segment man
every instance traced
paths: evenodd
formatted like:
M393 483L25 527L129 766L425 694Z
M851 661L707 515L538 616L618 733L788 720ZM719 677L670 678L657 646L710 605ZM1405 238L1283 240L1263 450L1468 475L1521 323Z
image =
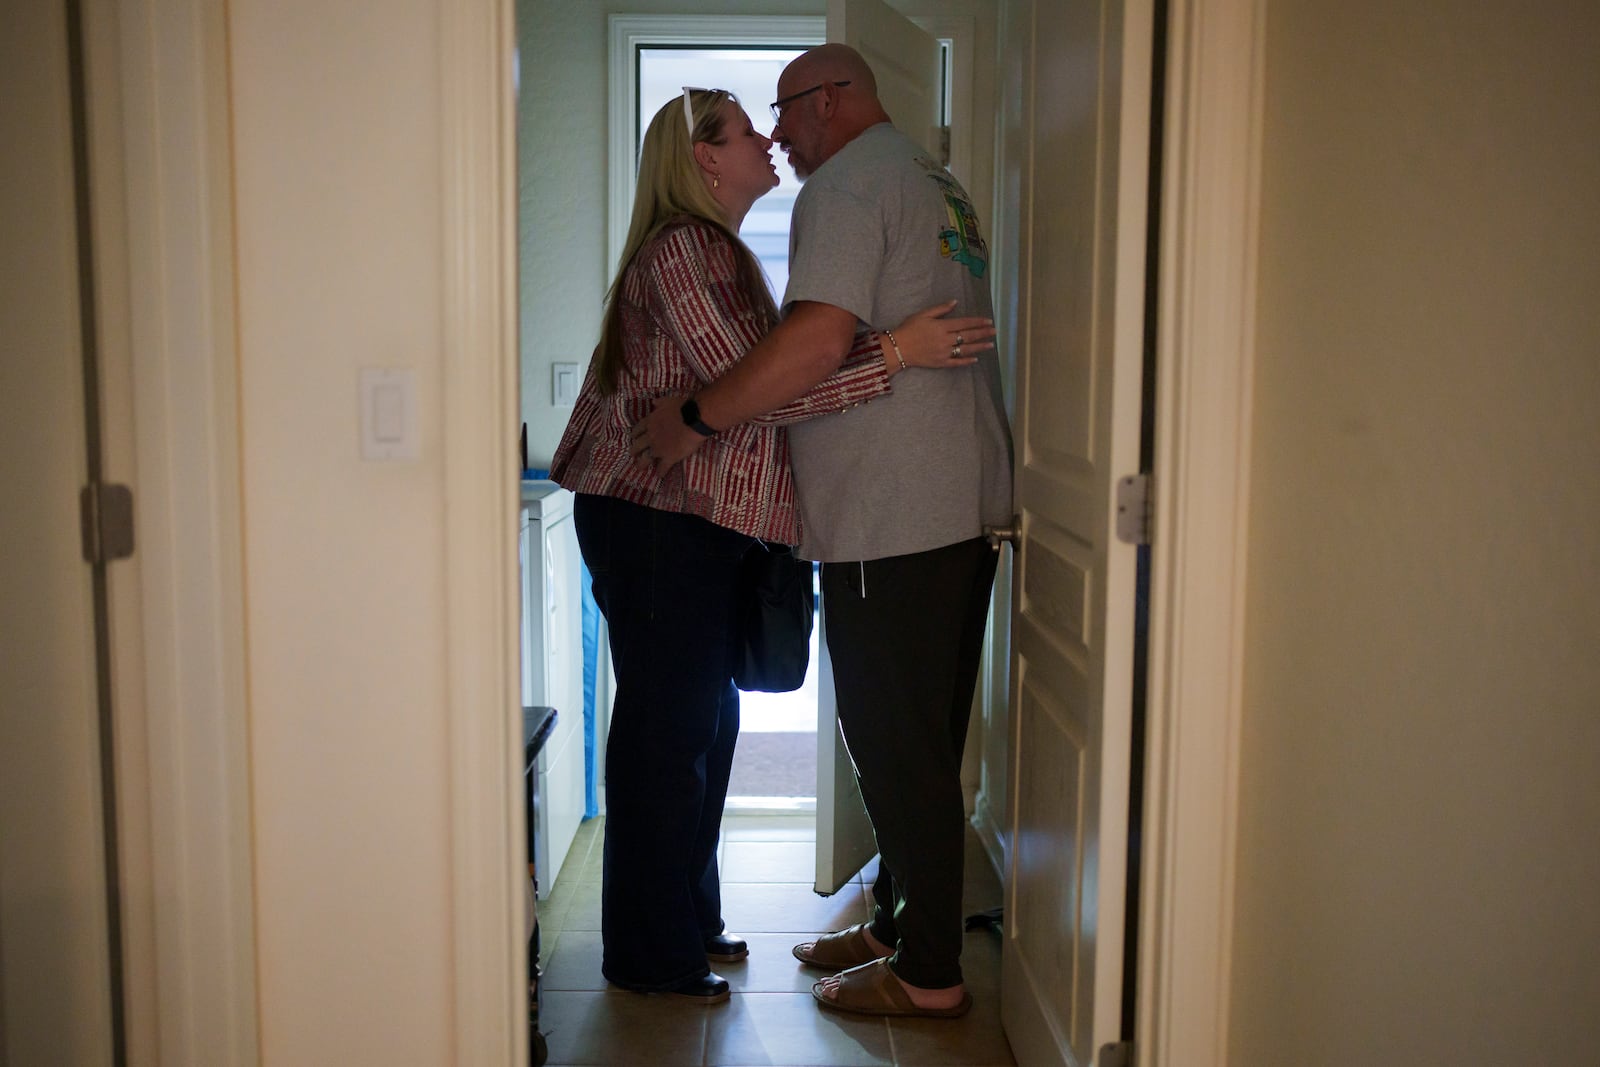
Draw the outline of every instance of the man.
M971 1007L959 967L965 811L959 772L996 563L981 527L1011 520L1011 439L1003 406L997 358L988 351L967 369L901 372L890 395L833 416L791 426L789 438L803 525L801 555L822 561L823 604L840 721L880 849L872 921L794 947L801 962L842 972L813 985L814 995L826 1006L868 1014L957 1016ZM837 366L858 330L889 327L937 300L956 300L955 314L993 316L984 276L988 254L967 194L940 166L888 122L870 68L852 48L830 43L806 52L786 67L778 82L773 137L805 184L795 204L784 321L729 372L687 402L665 400L635 428L635 454L664 470L714 433L789 402Z

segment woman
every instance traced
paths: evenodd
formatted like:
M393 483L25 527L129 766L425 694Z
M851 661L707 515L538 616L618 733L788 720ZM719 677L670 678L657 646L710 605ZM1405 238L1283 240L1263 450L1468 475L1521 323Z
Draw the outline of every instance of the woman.
M806 397L760 421L718 434L662 478L630 459L629 428L659 397L690 392L723 374L778 321L757 260L736 234L751 205L779 182L766 139L727 91L689 89L655 115L644 137L634 209L618 274L608 295L601 338L551 469L553 479L576 492L575 517L580 548L608 627L617 682L607 749L607 805L602 896L603 974L616 986L716 1003L728 999L729 986L708 964L747 956L746 942L725 932L715 852L739 722L738 692L730 681L740 560L760 539L797 544L800 524L782 423L845 408L888 392L890 376L909 365L950 366L951 335L983 333L984 319L940 320L929 309L889 334L889 352L874 338L853 351L839 370Z

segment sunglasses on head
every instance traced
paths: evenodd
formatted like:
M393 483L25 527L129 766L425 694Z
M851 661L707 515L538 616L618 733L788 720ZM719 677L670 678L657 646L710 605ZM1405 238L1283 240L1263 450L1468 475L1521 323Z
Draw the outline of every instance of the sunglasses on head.
M682 100L687 132L692 143L695 124L693 114L690 93L695 92L704 92L730 95L727 90L698 87L682 86Z

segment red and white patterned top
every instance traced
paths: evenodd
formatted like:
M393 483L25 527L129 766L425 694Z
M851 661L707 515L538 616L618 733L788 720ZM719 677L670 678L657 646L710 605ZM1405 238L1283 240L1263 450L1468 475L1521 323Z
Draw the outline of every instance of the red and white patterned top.
M551 478L571 491L612 496L657 509L692 514L752 536L793 545L800 541L800 520L783 424L843 410L890 392L875 333L863 332L839 369L803 397L752 422L722 430L660 479L630 456L629 431L659 397L694 393L729 370L768 331L766 314L737 284L734 247L725 235L701 221L686 216L663 229L640 249L622 278L621 321L625 367L614 394L601 396L591 366L551 466Z

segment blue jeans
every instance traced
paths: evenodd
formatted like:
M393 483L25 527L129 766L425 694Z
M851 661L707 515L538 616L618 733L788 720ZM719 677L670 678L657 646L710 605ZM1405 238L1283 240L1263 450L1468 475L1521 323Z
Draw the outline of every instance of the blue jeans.
M709 973L703 941L723 931L716 849L739 725L739 697L731 677L737 627L735 594L740 561L755 539L694 516L654 509L609 497L579 493L575 503L575 521L581 553L592 577L595 600L606 620L617 682L606 754L606 814L602 897L603 975L616 986L643 991L665 990Z

